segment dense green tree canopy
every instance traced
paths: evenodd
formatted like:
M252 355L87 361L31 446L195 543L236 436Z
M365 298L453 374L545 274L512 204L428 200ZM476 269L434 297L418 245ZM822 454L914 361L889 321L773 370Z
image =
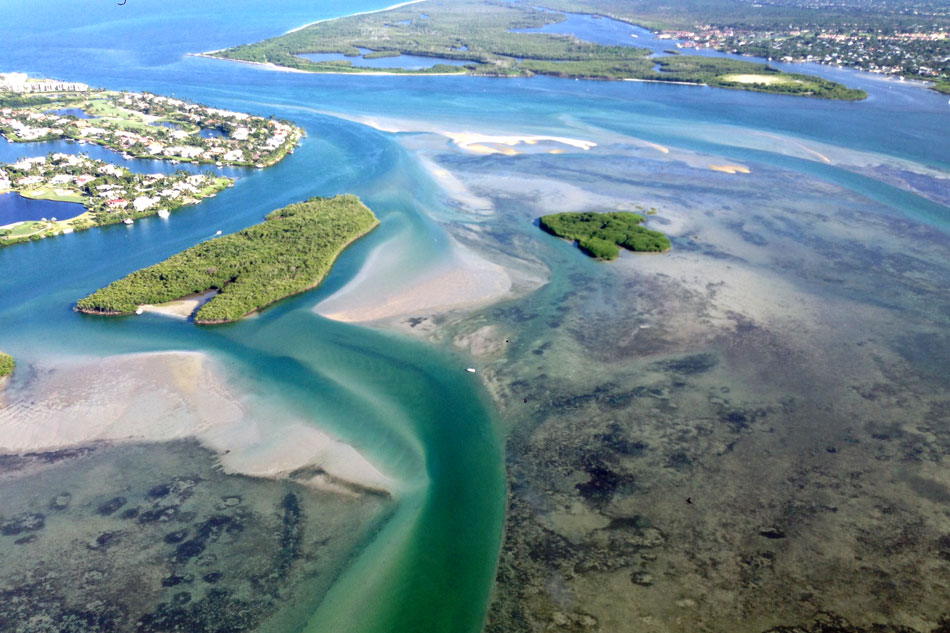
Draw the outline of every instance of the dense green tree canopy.
M96 314L132 314L140 305L163 303L196 293L218 288L221 292L199 309L195 316L195 323L219 323L237 320L265 306L318 285L329 271L338 254L350 243L378 225L377 217L354 195L341 195L333 198L314 198L271 212L263 222L233 234L200 243L160 263L133 273L79 301L76 306L79 311Z
M631 251L646 252L663 252L669 250L671 246L669 239L661 233L640 226L645 218L635 213L629 212L595 213L586 212L582 213L562 213L547 215L540 218L540 225L542 229L554 235L577 242L579 247L590 255L599 259L612 260L619 256L619 245Z

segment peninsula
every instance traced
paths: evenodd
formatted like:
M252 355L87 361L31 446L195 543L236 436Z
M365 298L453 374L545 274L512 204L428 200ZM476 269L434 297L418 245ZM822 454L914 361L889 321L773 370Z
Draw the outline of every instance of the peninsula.
M268 40L203 54L207 56L318 73L381 73L371 62L384 58L396 58L383 69L390 74L462 74L516 77L544 75L572 78L615 80L633 79L692 84L843 100L861 100L867 94L815 76L784 73L768 65L723 58L671 55L651 58L649 49L620 45L607 46L582 40L570 35L525 31L565 20L565 14L521 4L487 2L483 0L424 0L380 12L361 14L315 23ZM431 58L432 65L424 67L400 67L400 56Z
M622 212L602 213L585 212L581 213L561 213L542 216L539 220L539 224L542 229L558 237L577 242L579 248L592 257L605 260L613 260L619 257L619 246L635 252L666 252L672 247L669 239L661 233L641 226L645 218L633 212Z
M143 305L165 303L194 294L215 290L220 291L194 314L196 324L217 324L236 321L272 303L316 287L325 278L333 263L346 246L375 228L379 223L374 214L356 196L345 194L330 198L314 198L276 210L267 215L265 221L233 234L205 241L154 265L135 272L77 302L76 310L83 313L114 316L133 314Z

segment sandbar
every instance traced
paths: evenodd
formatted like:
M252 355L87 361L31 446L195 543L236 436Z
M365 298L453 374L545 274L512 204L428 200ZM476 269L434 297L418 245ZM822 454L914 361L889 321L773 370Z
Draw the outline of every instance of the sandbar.
M748 174L750 173L750 169L744 166L731 164L709 164L708 167L711 170L725 173L734 174L739 173Z
M0 452L17 453L53 450L98 442L162 442L191 437L218 454L225 472L261 477L282 478L298 472L307 473L294 479L317 488L357 494L362 491L393 492L395 483L349 445L335 439L306 420L255 414L254 408L225 385L216 366L206 354L192 352L163 352L56 361L55 366L34 366L35 376L25 384L8 387L0 407Z
M512 280L504 268L481 257L466 247L456 244L452 253L442 263L403 283L382 288L374 281L386 271L387 265L378 255L379 249L371 255L361 272L348 284L316 306L317 313L329 319L346 322L361 322L378 321L402 316L445 312L488 304L510 295L512 288Z
M425 1L423 0L410 0L408 1L399 3L380 9L360 12L332 18L327 18L308 23L290 30L284 34L287 34L299 31L315 24L341 19L351 17L388 11Z
M586 151L596 146L595 142L564 137L540 135L495 135L472 132L454 132L441 130L436 132L447 137L460 148L478 153L497 153L510 154L505 148L492 148L491 145L500 145L512 147L522 144L534 145L540 142L551 142L574 147Z

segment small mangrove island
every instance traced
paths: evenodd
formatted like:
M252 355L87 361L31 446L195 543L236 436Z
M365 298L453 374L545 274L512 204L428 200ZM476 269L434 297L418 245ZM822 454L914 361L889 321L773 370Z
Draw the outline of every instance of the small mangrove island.
M325 277L336 259L346 246L369 232L380 223L375 215L354 195L345 194L330 198L313 198L270 212L263 222L233 234L205 241L154 265L135 272L77 302L76 310L83 313L114 316L133 314L143 305L164 303L195 294L215 290L220 291L194 314L196 324L217 324L236 321L272 303L316 287Z
M671 248L670 240L660 232L648 229L640 225L646 218L633 212L610 212L606 213L584 212L567 212L542 216L539 220L540 227L545 231L558 237L577 242L579 248L592 257L604 260L613 260L619 257L619 246L635 252L665 252Z
M424 0L384 10L318 22L267 40L202 54L206 56L321 73L460 74L501 77L526 77L541 75L580 79L659 81L841 100L861 100L868 94L816 76L783 72L767 64L717 57L681 55L652 56L648 48L625 45L602 45L570 35L540 32L541 27L567 20L567 14L519 3L490 2L483 0ZM402 55L433 59L431 67L400 68L398 62ZM372 60L395 58L384 70L373 66Z
M0 352L0 380L10 375L13 371L15 367L15 362L12 356L3 352Z

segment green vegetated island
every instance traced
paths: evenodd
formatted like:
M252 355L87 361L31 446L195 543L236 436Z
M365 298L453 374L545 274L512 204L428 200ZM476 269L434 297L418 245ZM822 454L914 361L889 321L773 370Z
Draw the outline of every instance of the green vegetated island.
M278 66L317 73L379 73L381 69L355 65L348 60L310 60L302 55L331 52L355 58L367 58L411 55L469 62L461 66L438 63L423 69L387 68L386 73L417 74L467 74L489 76L518 76L546 75L570 78L617 80L650 80L846 100L865 99L866 93L815 76L784 73L768 65L729 59L679 55L652 57L648 49L629 46L607 46L585 41L570 35L516 32L520 29L537 28L565 20L564 14L520 4L475 0L426 0L394 9L315 23L272 39L204 54L213 57Z
M24 73L0 73L0 134L13 143L71 141L80 145L97 145L119 152L123 157L205 165L264 168L278 162L292 152L305 132L290 122L225 110L153 94L94 90L80 83L28 78ZM140 174L122 166L78 154L59 153L0 165L0 194L14 192L27 198L83 204L86 211L68 219L48 218L15 222L0 227L0 247L120 222L130 223L140 217L165 213L213 196L233 184L233 180L208 171L197 175L181 169L171 174Z
M539 221L540 227L545 231L558 237L577 242L578 247L590 256L605 260L615 260L619 255L619 246L637 252L665 252L671 249L670 240L662 233L640 226L645 220L644 216L631 212L613 212L605 213L583 212L567 212L542 216Z
M194 321L199 324L217 324L236 321L272 303L315 287L324 279L336 259L346 246L375 228L379 223L372 211L354 195L340 195L333 198L314 198L276 210L267 215L265 221L233 234L202 242L162 262L135 272L77 302L76 309L85 313L111 316L133 314L143 305L164 303L216 289L220 292L195 312Z
M14 359L11 355L1 352L0 353L0 380L10 375L13 371L15 367L15 363Z

